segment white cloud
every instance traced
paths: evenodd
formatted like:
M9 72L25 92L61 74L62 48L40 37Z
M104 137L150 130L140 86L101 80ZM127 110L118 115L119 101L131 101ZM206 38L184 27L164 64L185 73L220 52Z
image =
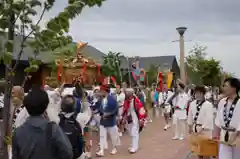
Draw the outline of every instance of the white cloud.
M104 52L112 51L121 52L128 56L133 56L137 55L144 56L179 55L179 44L171 42L178 39L178 34L175 28L179 26L187 26L188 30L185 34L186 41L192 40L185 43L186 54L196 42L208 47L208 56L213 57L220 60L225 70L236 73L240 77L240 69L238 69L238 59L240 59L239 49L240 33L240 0L234 0L229 1L225 0L204 0L200 1L196 0L186 0L182 1L176 0L109 0L104 3L102 7L85 8L81 15L71 22L71 26L70 33L73 37L75 41L85 41ZM55 7L46 17L53 16L63 9L67 1L58 1Z

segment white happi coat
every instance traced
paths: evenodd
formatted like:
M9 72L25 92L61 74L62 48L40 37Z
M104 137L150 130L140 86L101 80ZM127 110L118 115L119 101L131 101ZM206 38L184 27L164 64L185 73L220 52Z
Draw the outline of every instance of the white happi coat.
M199 114L197 119L196 124L201 124L203 129L200 134L204 135L205 136L210 138L212 137L212 133L214 126L214 116L213 105L209 101L205 101L202 105L200 109ZM187 121L188 125L193 125L193 129L195 129L195 126L194 119L196 115L197 111L197 106L198 106L196 102L198 101L194 100L190 105L188 115L188 119ZM198 131L199 131L198 127L197 130ZM195 130L192 131L195 132Z
M237 132L229 132L229 139L230 143L232 140L233 142L229 144L231 144L235 145L236 143L236 148L224 144L220 144L219 155L219 159L239 159L240 151L240 136L237 136ZM224 113L224 107L227 98L222 98L224 99L221 99L218 105L218 109L217 114L215 121L215 124L220 128L225 126L223 111ZM239 99L235 107L232 119L230 123L230 127L233 128L235 128L239 133L240 129L240 101ZM224 137L226 132L225 130L221 129L220 136L220 141L224 141ZM230 102L227 107L228 107L227 115L228 117L229 106L230 108L231 104Z
M174 98L173 103L174 106L177 106L181 108L179 111L179 109L175 109L175 111L173 115L174 118L176 119L183 120L187 118L186 110L188 102L190 99L190 98L187 93L183 92L181 93L180 93Z
M118 111L120 112L118 112L120 117L122 116L123 111L123 107L125 99L125 93L123 92L122 91L119 95L117 92L116 96L117 94L117 100L119 108L119 110Z
M59 92L55 90L56 91L51 91L51 94L50 91L47 92L49 96L49 100L50 100L49 104L46 110L48 116L50 121L54 122L58 124L60 120L58 115L60 112L60 101L57 102L56 99L57 98L59 97L60 99L60 96ZM29 115L25 107L24 107L18 115L16 119L15 124L16 128L22 125L26 120ZM60 100L59 98L58 100ZM55 99L52 99L53 98Z
M128 124L128 129L129 133L132 138L131 147L133 151L137 151L139 147L139 122L138 117L136 113L136 111L134 105L134 99L132 99L127 115L131 115L132 117L132 123Z
M170 91L166 92L168 93L164 92L160 92L159 95L159 99L158 97L159 102L159 106L160 105L164 103L165 105L165 111L163 112L170 113L171 109L171 105L169 104L169 100L173 95L174 93ZM166 96L167 94L167 98L165 101Z
M218 109L217 114L215 121L215 124L220 128L225 126L224 118L223 114L224 110L224 106L226 102L226 98L221 99L218 105ZM240 101L239 99L235 107L232 119L230 123L230 127L236 129L236 131L240 131ZM223 138L225 134L225 132L222 128L221 130L221 135L220 135L222 138L222 142L223 140ZM230 139L232 135L233 139L234 138L236 134L232 132L230 132ZM227 107L229 107L231 106L229 103ZM227 115L228 117L228 113L227 111ZM229 108L228 109L229 112ZM240 138L239 136L238 138Z
M46 91L49 97L49 107L50 107L56 110L58 114L59 112L60 114L61 108L60 104L61 102L61 95L57 89L56 89L52 91L49 91L51 90Z

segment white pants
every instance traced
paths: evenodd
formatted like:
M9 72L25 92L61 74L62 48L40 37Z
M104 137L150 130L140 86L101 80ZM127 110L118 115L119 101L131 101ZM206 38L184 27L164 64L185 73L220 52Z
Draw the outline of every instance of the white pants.
M234 148L226 145L224 144L220 144L219 151L219 158L217 159L239 159L240 157L240 148L238 147L239 148Z
M139 147L139 124L137 123L133 123L128 125L128 129L129 135L130 135L132 139L131 144L131 148L135 151L137 151Z
M180 119L174 116L173 117L173 124L175 127L174 133L175 137L184 137L185 131L185 120L184 119Z
M11 159L12 159L12 145L8 145L8 158Z
M154 104L153 111L153 117L159 117L159 108L157 104Z
M101 118L99 114L94 114L93 119L95 120L97 128L98 126L99 128L100 122L100 118Z
M118 113L119 117L121 117L123 112L123 106L122 106L120 107L119 108Z
M106 146L108 142L107 141L107 133L108 133L111 139L112 145L114 149L118 144L119 140L117 139L119 139L119 135L118 128L116 125L112 127L105 127L101 125L100 126L100 150L103 151Z

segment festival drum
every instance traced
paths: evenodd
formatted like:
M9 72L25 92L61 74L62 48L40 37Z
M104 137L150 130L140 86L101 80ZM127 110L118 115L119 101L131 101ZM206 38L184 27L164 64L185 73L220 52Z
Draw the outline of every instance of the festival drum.
M215 157L218 156L219 145L218 141L207 138L201 135L196 134L192 134L191 136L190 134L189 140L190 144L190 148L193 154L201 156L211 157Z

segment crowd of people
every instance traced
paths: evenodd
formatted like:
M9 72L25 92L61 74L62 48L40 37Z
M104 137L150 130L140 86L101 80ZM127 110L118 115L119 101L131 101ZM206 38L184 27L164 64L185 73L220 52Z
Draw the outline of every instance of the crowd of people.
M118 153L118 148L121 143L121 136L128 132L131 139L131 146L128 150L131 154L136 153L139 149L140 132L143 130L147 123L151 123L152 119L162 115L164 118L165 124L163 128L166 132L172 125L174 128L174 132L172 140L184 140L185 136L186 125L188 125L188 133L200 135L210 139L220 140L219 159L236 159L240 153L235 146L240 145L239 141L240 121L239 117L240 113L240 103L238 93L240 89L240 83L238 79L234 78L229 78L224 81L224 85L222 89L222 95L218 92L214 92L206 86L193 86L189 89L180 81L177 82L176 88L169 88L164 82L161 89L154 85L149 90L141 86L131 88L127 87L126 82L112 90L108 84L103 84L99 86L93 86L92 90L84 90L79 83L72 85L67 85L63 83L60 87L56 88L47 85L43 88L35 86L26 94L20 86L13 86L12 93L9 130L8 136L12 136L12 143L9 147L9 157L15 159L38 159L47 158L71 159L92 158L93 131L97 131L99 145L95 155L102 158L109 147L107 137L110 136L111 146L110 154L114 155ZM206 156L199 156L200 159L207 158L211 158Z

